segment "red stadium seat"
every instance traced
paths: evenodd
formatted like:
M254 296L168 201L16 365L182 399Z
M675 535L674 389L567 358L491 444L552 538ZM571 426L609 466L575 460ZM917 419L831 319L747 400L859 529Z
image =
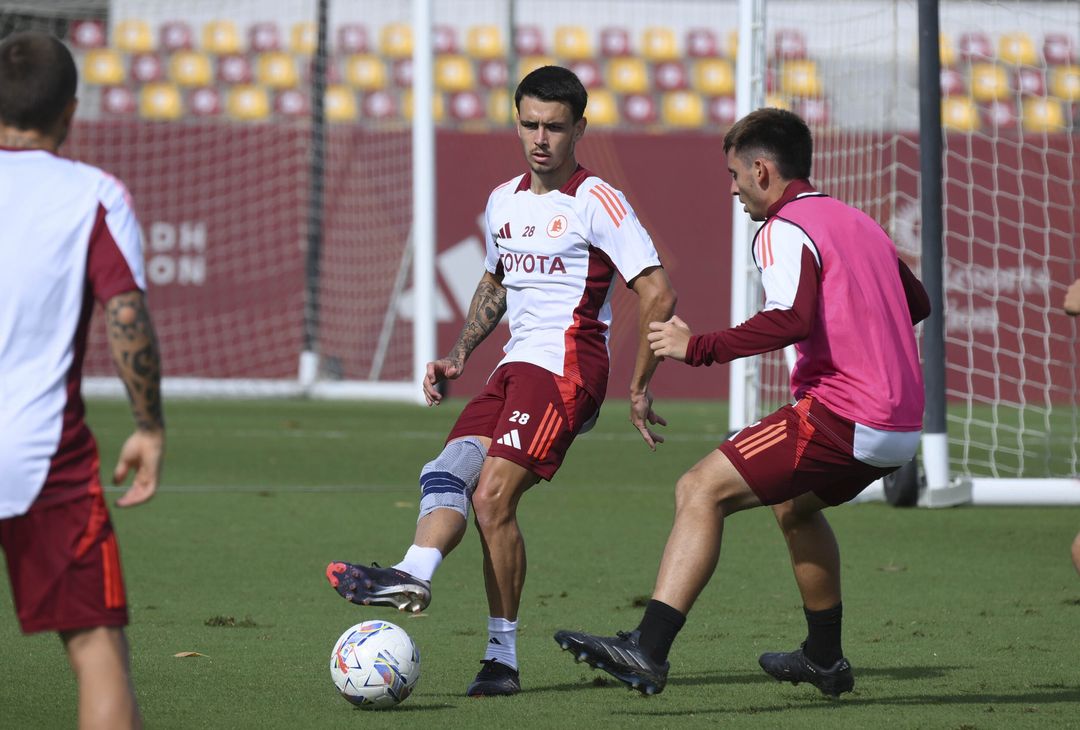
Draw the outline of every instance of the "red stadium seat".
M223 110L222 98L220 93L215 87L203 87L192 90L189 95L188 102L188 107L192 115L203 117L220 115Z
M548 51L545 46L543 33L538 26L530 25L519 25L516 29L514 35L514 45L516 53L520 56L531 56L544 54Z
M652 124L656 122L657 118L656 102L651 96L643 94L630 94L623 98L622 107L624 119L636 124Z
M165 76L165 67L160 57L152 53L142 53L132 57L130 61L130 78L140 84L156 82L163 80Z
M506 88L509 79L507 64L505 60L499 59L489 59L479 63L477 67L477 76L479 85L484 88L491 89Z
M459 49L456 30L454 27L446 25L438 25L433 28L433 45L435 54L457 54Z
M737 108L735 98L728 96L722 96L709 99L707 103L707 113L710 120L719 125L725 126L733 124L736 119L736 114Z
M714 32L706 28L693 28L688 31L686 37L686 55L691 58L711 58L720 56L720 45Z
M195 44L194 32L192 28L187 22L179 20L164 22L159 29L159 44L162 50L170 52L193 49Z
M252 25L248 31L248 49L255 53L263 53L279 51L282 49L281 32L277 22L259 22Z
M806 38L802 31L795 29L778 29L774 35L773 57L779 60L802 60L808 57Z
M1041 68L1021 67L1016 70L1014 81L1016 91L1025 96L1045 96L1047 92L1047 86L1044 72Z
M994 48L988 36L980 32L967 32L960 36L957 44L960 57L962 61L988 61L994 57Z
M807 123L808 125L821 127L829 125L829 109L828 102L823 98L808 98L799 100L797 106L798 112Z
M118 86L103 88L101 94L101 108L104 113L111 115L130 115L136 110L137 102L134 91L127 87Z
M1077 60L1077 52L1073 37L1065 33L1048 33L1044 36L1043 49L1043 57L1047 65L1062 65L1075 64Z
M101 48L107 45L107 32L103 21L86 19L73 21L69 28L68 35L68 40L74 48L79 49Z
M253 79L253 71L249 59L243 55L225 55L218 58L217 69L217 78L219 82L226 84L249 84Z
M282 91L275 97L274 104L274 112L280 116L294 118L307 118L310 114L310 102L307 94L299 89L287 89Z
M487 111L480 95L473 91L462 91L450 95L448 104L450 117L458 122L471 122L486 119Z
M688 73L683 63L679 61L662 61L653 66L653 84L655 89L662 92L679 91L686 90L689 85Z
M990 129L1007 130L1017 129L1020 122L1019 115L1015 104L1010 100L994 100L982 108L983 126Z
M367 53L369 49L369 41L367 29L364 25L353 23L340 25L337 32L337 52L342 55L363 54Z
M596 61L590 60L581 60L568 63L568 68L576 74L584 87L589 90L603 86L603 75L600 66Z
M403 88L408 88L412 86L413 70L411 58L405 58L394 61L392 65L391 77L395 86Z
M398 105L395 97L392 93L385 91L377 91L364 96L362 103L362 108L363 116L367 118L379 120L391 119L397 116L398 112Z
M633 50L631 45L630 34L628 30L624 28L614 27L605 27L600 32L600 55L607 58L615 57L628 56L632 54Z
M940 78L941 96L946 97L966 94L967 92L965 77L960 71L954 68L942 68Z

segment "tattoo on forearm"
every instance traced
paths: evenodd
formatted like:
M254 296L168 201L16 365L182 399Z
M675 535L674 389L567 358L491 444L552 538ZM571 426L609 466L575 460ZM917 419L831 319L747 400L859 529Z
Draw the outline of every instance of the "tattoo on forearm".
M460 366L476 347L495 329L506 310L506 290L502 285L485 279L480 282L473 297L465 323L459 336L448 357Z
M106 309L108 335L111 353L120 378L124 383L137 427L141 430L156 430L164 426L160 389L161 372L159 348L142 292L129 292L109 299Z

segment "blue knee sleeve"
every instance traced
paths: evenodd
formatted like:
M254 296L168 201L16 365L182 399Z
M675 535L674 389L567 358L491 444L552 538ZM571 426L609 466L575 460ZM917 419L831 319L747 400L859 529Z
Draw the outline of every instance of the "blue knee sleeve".
M419 482L421 493L419 518L422 518L434 510L442 508L451 509L468 518L471 495L477 483L487 451L477 437L468 437L446 445L441 454L422 468Z

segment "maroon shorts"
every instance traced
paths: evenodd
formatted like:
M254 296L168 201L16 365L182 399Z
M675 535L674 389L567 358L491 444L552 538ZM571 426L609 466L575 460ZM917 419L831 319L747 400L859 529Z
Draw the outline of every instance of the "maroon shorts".
M592 425L600 407L587 392L566 378L529 363L513 362L501 366L494 372L481 392L466 405L448 436L447 441L466 436L483 436L492 438L487 455L504 458L527 469L543 479L550 480L560 466L575 436Z
M88 492L76 498L47 506L32 505L27 514L0 520L0 544L5 554L16 610L23 632L66 631L104 626L125 626L128 622L126 599L117 545L100 484L95 480Z
M764 505L778 504L811 491L827 504L836 505L852 499L872 482L894 471L897 467L876 467L857 460L853 455L854 422L839 416L808 395L793 406L785 405L760 421L741 430L718 447L737 469Z

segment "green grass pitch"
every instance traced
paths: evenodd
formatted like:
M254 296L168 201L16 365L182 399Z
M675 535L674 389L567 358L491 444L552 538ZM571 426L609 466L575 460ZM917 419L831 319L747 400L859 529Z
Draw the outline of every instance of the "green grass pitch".
M845 593L844 648L857 673L855 693L831 702L809 686L778 684L759 671L758 653L796 647L806 629L783 542L769 511L755 510L729 519L720 564L674 647L669 687L658 697L641 698L558 650L551 636L560 627L603 632L634 628L650 591L673 512L672 488L678 476L724 437L727 416L718 404L657 402L669 441L651 454L628 424L625 402L609 402L596 429L578 442L554 482L536 486L522 502L520 516L530 558L520 621L519 646L524 691L516 697L476 700L463 697L484 650L487 617L475 530L439 569L431 608L418 617L348 605L328 587L323 571L330 560L396 562L410 541L418 499L416 473L437 451L462 402L456 400L436 409L359 403L178 401L168 404L169 438L165 483L154 502L128 511L113 509L129 592L134 678L148 728L494 727L692 727L967 728L1076 727L1080 718L1080 580L1069 561L1069 546L1080 525L1076 508L959 508L939 511L894 509L880 504L851 505L829 511L841 545ZM423 655L422 675L415 694L395 710L373 713L356 710L337 696L328 673L330 649L343 629L368 617L396 621L413 636ZM54 635L20 636L7 589L0 629L0 727L63 728L75 726L75 687L59 642ZM88 408L107 473L131 424L125 403L93 401Z

